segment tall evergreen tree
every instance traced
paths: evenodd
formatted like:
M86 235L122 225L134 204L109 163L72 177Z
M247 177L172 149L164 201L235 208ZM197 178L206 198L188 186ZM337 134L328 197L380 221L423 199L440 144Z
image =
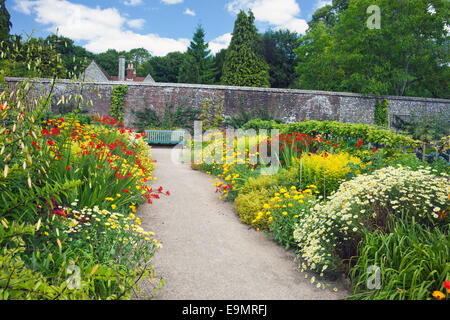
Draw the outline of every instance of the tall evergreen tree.
M208 43L204 41L205 34L204 30L200 24L194 33L193 40L191 41L186 53L185 60L180 69L179 82L190 83L210 84L214 82L213 58L209 55L211 51L208 48Z
M12 26L12 24L10 21L10 15L8 11L7 10L5 3L6 0L0 0L0 41L9 41L10 39L10 35L9 33Z
M228 85L237 86L270 87L269 80L268 65L262 56L256 53L257 49L258 35L257 30L254 24L254 15L250 9L247 15L242 9L236 19L231 40L230 45L226 53L223 69L222 82Z

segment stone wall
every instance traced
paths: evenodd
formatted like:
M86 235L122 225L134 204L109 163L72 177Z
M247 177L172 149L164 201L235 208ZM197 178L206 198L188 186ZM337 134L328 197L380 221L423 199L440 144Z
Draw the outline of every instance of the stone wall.
M128 84L128 91L125 101L124 117L125 125L132 127L132 123L137 121L132 111L142 110L146 106L151 108L162 114L166 104L191 106L199 109L207 98L214 103L222 98L224 102L224 116L231 116L239 113L242 107L248 111L252 109L272 115L287 122L295 122L307 119L312 120L334 120L346 122L374 124L374 109L377 100L388 98L390 118L394 115L407 116L412 108L425 108L430 112L435 112L441 109L450 107L450 100L412 97L384 96L366 96L350 93L300 90L202 85L166 83L99 82L80 84L73 83L68 80L60 80L55 86L54 91L58 99L62 95L67 96L76 92L82 87L84 98L93 100L93 106L84 106L90 114L96 114L109 115L111 92L114 86L120 84ZM51 79L41 79L35 85L37 90L49 90ZM17 78L5 78L11 86L23 79ZM53 104L53 112L57 111L57 107Z

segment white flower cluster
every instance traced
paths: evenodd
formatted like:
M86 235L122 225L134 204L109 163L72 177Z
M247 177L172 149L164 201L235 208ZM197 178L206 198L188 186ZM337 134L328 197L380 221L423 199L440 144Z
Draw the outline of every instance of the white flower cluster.
M302 256L309 268L319 272L323 271L324 266L332 266L336 264L335 253L348 241L353 239L361 227L366 226L370 223L376 223L377 212L389 212L395 214L404 210L420 219L438 220L446 218L443 210L449 206L450 188L449 177L444 174L438 178L429 168L422 168L417 171L401 167L386 167L369 174L360 175L349 181L342 183L338 190L330 196L326 202L313 207L303 220L297 224L294 233L294 238L298 242Z

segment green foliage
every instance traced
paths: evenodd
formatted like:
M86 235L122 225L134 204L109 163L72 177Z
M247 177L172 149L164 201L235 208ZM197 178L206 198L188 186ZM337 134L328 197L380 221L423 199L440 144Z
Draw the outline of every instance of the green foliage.
M166 105L162 117L153 109L148 107L144 107L144 111L138 111L134 112L135 116L137 117L138 121L134 123L140 131L147 129L154 128L170 130L176 128L181 128L192 131L193 129L193 123L197 118L200 110L193 109L192 106L187 106L179 105L174 112L172 105Z
M415 147L419 145L419 142L407 136L395 133L386 129L382 129L369 125L364 124L342 123L335 121L320 121L313 120L299 123L294 123L285 125L282 131L284 133L293 133L294 131L304 133L313 136L317 134L326 134L335 138L352 139L360 139L364 144L369 143L381 145L389 147L396 147L400 146L409 147Z
M208 43L205 43L204 39L205 35L204 29L199 25L197 27L192 40L185 55L185 59L180 68L180 72L178 82L184 83L203 84L210 84L214 82L213 63L213 59L210 55L210 50L208 50Z
M449 119L450 110L450 106L444 106L437 112L428 112L426 108L413 108L410 112L410 120L402 120L401 118L397 117L393 125L399 129L407 132L415 139L428 142L436 141L450 134L450 117Z
M262 219L255 221L259 212L263 209L263 205L268 202L269 197L272 195L272 192L266 189L262 188L262 189L251 191L247 193L239 193L237 197L234 202L234 206L236 211L240 218L241 222L252 226L261 228L266 229L268 228L268 219Z
M148 75L146 74L151 74L153 78L156 82L177 83L180 72L181 65L183 64L185 58L185 54L178 52L172 52L164 56L153 56L148 60L142 63L137 69L137 75L142 77Z
M261 41L262 53L269 66L269 77L270 87L275 88L290 88L295 85L294 81L296 76L295 73L295 67L297 64L297 57L294 51L298 46L298 40L299 36L297 33L286 30L282 30L274 31L270 30L263 33Z
M265 122L270 123L280 123L282 120L274 120L274 114L264 108L254 107L247 111L244 104L242 100L239 110L239 113L233 115L232 117L225 119L224 126L232 127L236 129L242 128L245 129L250 129L248 128L256 129L257 124ZM250 123L250 125L246 126L247 123Z
M61 63L66 71L65 78L71 79L74 76L79 76L83 72L95 55L88 51L83 47L74 45L73 40L65 37L54 35L50 35L44 40L52 45L57 54L61 55Z
M356 263L351 268L350 273L353 285L353 295L348 299L381 300L426 300L433 299L431 293L436 290L443 290L444 281L448 280L450 276L450 241L449 237L450 231L449 224L437 228L433 228L421 225L413 219L397 219L393 224L390 233L380 231L376 232L365 232L358 249L358 255L355 259ZM375 275L367 270L371 266L378 266L380 273L380 288L374 289L367 288L367 284L375 281L368 278Z
M7 9L5 4L6 0L1 0L0 3L0 42L3 41L8 42L10 39L10 35L9 33L12 26L12 24L10 20L10 15Z
M118 85L113 87L113 89L111 93L111 100L110 115L114 118L121 122L123 121L123 113L124 109L125 97L128 91L128 86L126 85Z
M449 58L447 46L448 36L445 27L448 23L448 3L444 0L429 1L417 0L404 2L381 0L375 4L381 8L381 29L369 29L366 22L370 15L366 13L367 8L375 3L370 0L355 0L353 1L333 2L331 6L322 7L314 14L307 34L301 38L299 48L295 51L298 56L297 74L299 78L299 88L306 89L354 92L366 94L419 96L448 98ZM430 4L434 10L429 10Z
M277 185L278 184L278 180L275 176L271 175L262 175L254 178L252 177L248 178L248 179L240 189L240 194L245 194L256 191L260 191L264 189L269 189Z
M2 66L2 72L5 76L26 77L53 78L53 79L60 78L66 75L66 71L62 64L61 55L56 50L52 43L47 40L37 39L27 35L24 42L21 36L12 36L12 43L8 43L4 42L0 44L0 62Z
M221 49L220 51L215 54L213 62L214 72L215 70L215 76L214 83L217 84L222 84L221 80L222 76L223 66L225 59L227 49Z
M198 117L198 120L202 121L202 130L205 131L209 129L213 129L222 128L224 120L223 114L224 108L224 103L223 96L219 96L217 102L213 105L210 99L206 98L202 105L201 111Z
M389 112L388 114L389 103L387 99L384 99L382 103L377 101L375 107L375 125L377 125L383 127L387 127L388 125L388 120Z
M274 129L281 129L284 125L281 123L275 120L252 119L246 123L241 127L244 129L253 129L257 131L261 129L269 130Z
M142 156L140 160L151 172L152 166L147 154L141 155L146 146L139 135L112 126L113 121L107 119L111 126L107 128L101 125L82 127L78 119L82 119L78 108L65 119L49 119L49 106L55 99L54 80L49 89L30 99L28 93L33 84L32 80L27 78L10 88L0 76L2 92L0 96L0 171L0 298L5 299L117 299L130 298L131 289L139 292L138 281L143 277L155 277L150 261L158 245L149 239L144 239L144 234L135 216L128 213L143 201L141 194L132 194L140 177L136 175L125 179L112 168L108 170L106 166L118 166L121 170L130 168L124 158L130 163L136 156ZM41 61L32 59L25 46L10 46L6 65L10 66L22 58L30 73L40 74ZM89 150L83 154L80 145L82 139L87 139L86 143L101 136L103 144L96 144L97 150L107 143L113 147L109 151L118 163L110 165L107 158ZM73 275L81 279L75 289L68 286ZM113 207L106 198L115 192L117 199ZM120 139L124 146L116 150L113 144ZM110 206L118 210L112 213L99 207ZM79 273L71 274L68 269L75 266ZM59 65L48 65L57 69ZM2 69L2 76L8 70ZM110 228L112 221L117 224ZM52 75L56 81L58 74ZM76 99L80 94L74 93ZM117 196L120 191L123 195Z
M294 232L294 237L297 241L303 257L309 269L320 272L327 270L332 273L346 270L343 261L356 255L357 246L364 231L373 232L378 229L387 232L392 232L392 222L401 217L403 212L408 213L408 218L414 218L417 222L427 226L439 227L448 224L449 220L445 213L449 206L448 191L450 187L447 177L439 177L426 168L416 171L401 167L386 167L375 171L371 174L361 174L349 181L341 183L338 190L328 197L326 201L312 208L303 220L299 222Z
M248 16L241 10L236 19L233 31L231 42L227 50L223 67L222 82L227 85L238 86L263 87L269 87L269 68L264 58L256 53L258 36L256 28L254 25L254 15L250 10Z
M265 210L262 214L262 216L271 216L268 218L270 222L269 227L273 240L288 249L296 246L295 240L293 234L295 229L295 225L304 217L305 213L308 209L316 204L316 200L313 195L313 191L316 188L302 190L298 190L295 186L288 188L280 188L279 193L276 193L265 206Z
M304 188L309 185L315 185L321 195L326 196L337 190L342 182L347 179L347 175L350 171L349 164L364 166L359 158L352 156L347 153L326 154L308 154L304 153L301 159L296 159L289 168L289 170L296 174L299 188ZM353 172L356 176L361 173L358 168ZM301 182L300 179L300 172L301 174ZM300 169L300 163L301 165L301 172Z

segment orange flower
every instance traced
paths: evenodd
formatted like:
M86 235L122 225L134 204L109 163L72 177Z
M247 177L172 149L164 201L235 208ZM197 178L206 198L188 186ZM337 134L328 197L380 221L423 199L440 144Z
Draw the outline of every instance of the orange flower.
M445 298L445 294L440 291L434 291L432 294L432 296L440 300L444 299Z

